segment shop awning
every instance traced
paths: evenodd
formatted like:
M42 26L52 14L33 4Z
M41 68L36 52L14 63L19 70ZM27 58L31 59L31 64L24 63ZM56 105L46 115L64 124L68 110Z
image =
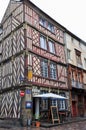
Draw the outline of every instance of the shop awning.
M42 97L46 98L50 98L63 99L68 99L66 97L55 94L51 93L46 93L44 94L40 94L32 96L35 97L44 98Z

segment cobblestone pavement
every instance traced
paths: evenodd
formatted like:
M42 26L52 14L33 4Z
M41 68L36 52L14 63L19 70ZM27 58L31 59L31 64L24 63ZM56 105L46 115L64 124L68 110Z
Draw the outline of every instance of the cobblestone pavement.
M29 127L14 127L16 126L9 128L0 128L0 130L86 130L86 119L85 121L75 122L61 125L55 126L56 127L46 128L42 127L38 128L34 127L35 128Z

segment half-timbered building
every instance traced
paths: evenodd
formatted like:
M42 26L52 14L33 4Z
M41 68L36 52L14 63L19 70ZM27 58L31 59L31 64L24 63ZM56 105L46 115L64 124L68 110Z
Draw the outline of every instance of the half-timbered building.
M28 0L24 0L20 1L11 0L8 6L1 23L0 28L0 117L3 118L22 118L26 119L26 116L31 116L31 111L33 116L37 111L40 115L40 112L46 110L46 113L49 108L48 103L48 99L46 98L41 98L39 102L37 98L34 98L34 95L50 92L58 94L69 98L69 94L67 82L66 60L65 56L64 31L64 27L62 26L32 3L32 2ZM51 99L51 104L54 105L59 104L59 110L66 110L67 108L66 101L62 100L60 100L57 104L57 100ZM47 113L44 116L46 117Z

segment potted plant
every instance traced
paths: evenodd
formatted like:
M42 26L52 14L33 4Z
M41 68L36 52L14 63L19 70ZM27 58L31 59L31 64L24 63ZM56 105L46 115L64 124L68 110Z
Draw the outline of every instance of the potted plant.
M36 115L37 119L36 120L36 127L40 127L41 124L40 121L41 116L40 115Z
M36 123L35 116L34 114L32 117L32 126L35 127Z

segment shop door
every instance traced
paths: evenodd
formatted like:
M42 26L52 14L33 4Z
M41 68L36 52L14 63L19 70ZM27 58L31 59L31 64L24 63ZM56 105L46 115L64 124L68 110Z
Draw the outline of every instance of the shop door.
M75 117L77 116L76 103L76 101L73 101L72 104L72 116Z

